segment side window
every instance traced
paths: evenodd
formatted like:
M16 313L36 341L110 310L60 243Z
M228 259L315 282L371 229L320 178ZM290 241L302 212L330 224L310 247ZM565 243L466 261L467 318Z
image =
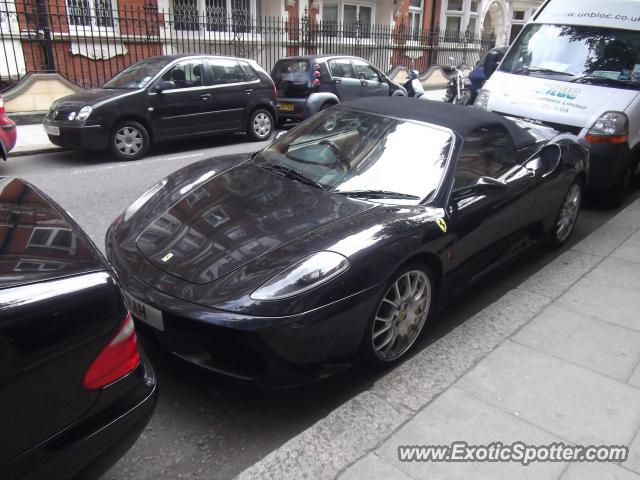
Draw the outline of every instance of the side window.
M245 62L239 62L243 70L248 81L253 81L258 80L258 76L257 74L250 65Z
M356 78L356 76L352 65L350 59L336 59L328 61L330 72L333 77L348 78Z
M169 70L163 74L161 79L164 81L173 81L177 88L189 88L203 86L203 70L201 61L198 60L192 61L179 62Z
M246 82L247 78L243 70L237 61L226 59L212 59L208 61L212 72L213 84L216 85L234 83Z
M373 68L367 63L361 60L354 59L353 62L357 78L365 79L371 81L380 81L380 77L374 68Z
M497 178L511 169L516 163L515 153L511 139L507 131L502 127L490 127L476 130L469 135L462 148L456 167L454 188L463 188L472 185L482 176Z

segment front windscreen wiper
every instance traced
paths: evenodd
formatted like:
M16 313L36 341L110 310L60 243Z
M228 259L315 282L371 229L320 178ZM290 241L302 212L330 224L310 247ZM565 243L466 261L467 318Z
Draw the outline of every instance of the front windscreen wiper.
M553 74L571 76L575 75L572 73L556 70L548 68L536 67L523 66L523 67L513 72L515 74L524 73L522 72L533 73L540 73Z
M419 200L420 197L413 195L397 192L381 190L356 190L352 191L333 191L336 193L348 196L367 198L387 198L400 199Z
M277 164L265 162L260 165L266 169L276 171L282 173L289 178L295 179L301 182L319 189L326 190L326 187L296 170L283 164Z
M616 86L623 86L627 87L640 86L640 81L628 79L629 80L611 78L607 77L590 74L588 74L577 78L570 81L576 83L588 83L609 85Z

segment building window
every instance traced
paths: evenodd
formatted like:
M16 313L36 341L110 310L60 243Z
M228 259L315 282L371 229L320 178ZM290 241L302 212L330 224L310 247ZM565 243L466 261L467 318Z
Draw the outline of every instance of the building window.
M461 29L461 25L462 17L460 16L447 16L446 21L446 26L445 33L447 36L460 34L459 33Z
M475 34L476 30L477 21L476 17L471 17L470 16L468 25L467 30L471 35Z
M367 38L370 36L371 28L375 13L373 5L353 2L347 3L324 3L322 6L321 19L322 17L322 33L326 36L336 36L339 24L342 23L345 37L352 38L356 37Z
M76 27L89 27L93 26L102 27L114 27L114 18L115 0L67 0L67 9L69 24Z
M412 39L417 40L419 39L422 23L423 0L410 0L408 16L408 32Z
M514 41L522 29L523 29L524 25L520 24L512 24L511 29L509 43L510 45Z
M478 13L478 1L472 0L470 3L470 12Z
M525 21L525 11L519 10L515 10L517 11L513 11L513 20Z
M192 31L199 30L203 27L208 31L224 31L230 28L235 32L250 30L252 15L257 11L256 6L262 0L173 0L174 30L188 30Z
M447 10L450 11L457 11L462 12L463 10L463 0L450 0L448 1Z

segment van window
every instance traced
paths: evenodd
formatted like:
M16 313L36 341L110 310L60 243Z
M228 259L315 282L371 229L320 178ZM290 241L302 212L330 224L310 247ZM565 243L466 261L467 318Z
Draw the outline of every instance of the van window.
M509 51L501 65L500 70L514 74L541 77L570 82L595 84L619 88L640 89L640 31L621 30L590 26L549 25L545 24L528 24Z

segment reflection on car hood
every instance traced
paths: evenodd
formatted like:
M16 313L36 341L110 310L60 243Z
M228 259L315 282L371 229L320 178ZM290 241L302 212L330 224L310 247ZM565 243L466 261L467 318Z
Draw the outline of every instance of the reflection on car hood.
M137 240L137 248L155 266L176 277L197 284L209 283L264 254L322 226L371 208L371 204L327 192L267 171L249 161L222 173L196 188L167 210L144 230Z
M69 219L47 198L27 183L19 179L11 178L0 178L0 288L105 269L102 260L92 244L74 223Z
M101 89L99 88L81 92L62 98L55 104L55 108L58 109L81 107L89 105L90 106L94 106L99 103L110 100L125 94L133 92L133 90L119 89Z

